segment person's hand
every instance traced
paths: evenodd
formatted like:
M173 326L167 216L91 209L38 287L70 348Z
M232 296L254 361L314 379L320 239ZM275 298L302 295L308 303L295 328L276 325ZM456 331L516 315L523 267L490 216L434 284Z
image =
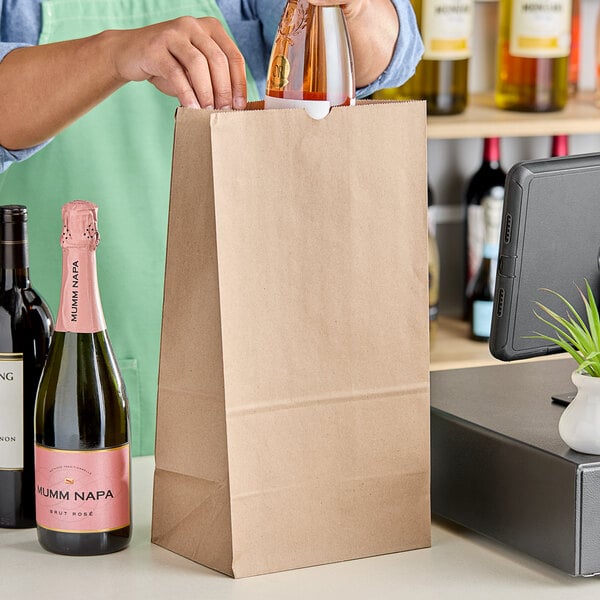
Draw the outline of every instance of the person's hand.
M319 6L327 6L340 5L347 19L352 19L361 13L367 0L309 0L310 3Z
M347 21L349 34L352 44L354 60L356 83L357 87L363 87L369 85L379 77L388 65L391 59L399 33L399 27L398 14L392 0L308 0L312 4L318 6L341 6Z
M103 33L110 39L111 56L116 78L123 81L149 81L162 92L178 98L182 106L195 108L244 109L247 101L245 62L240 51L217 19L209 18L180 17L174 20L133 30L114 30Z

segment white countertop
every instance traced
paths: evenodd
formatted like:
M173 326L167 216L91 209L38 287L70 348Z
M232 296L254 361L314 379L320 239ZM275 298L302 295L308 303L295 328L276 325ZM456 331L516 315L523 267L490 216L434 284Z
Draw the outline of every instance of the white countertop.
M432 548L237 580L215 572L150 543L153 457L133 459L134 536L130 547L119 553L94 557L66 557L45 552L38 544L35 529L19 530L0 529L0 600L38 599L43 600L148 599L257 600L374 599L378 600L406 598L421 600L512 599L596 599L600 593L600 578L574 578L542 563L464 529L435 519L433 523Z

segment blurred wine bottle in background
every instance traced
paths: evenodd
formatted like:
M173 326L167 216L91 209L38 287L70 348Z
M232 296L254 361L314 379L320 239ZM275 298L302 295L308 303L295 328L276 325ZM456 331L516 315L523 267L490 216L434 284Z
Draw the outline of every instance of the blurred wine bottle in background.
M353 57L345 18L341 6L315 6L304 0L288 0L282 16L272 50L266 83L265 108L305 108L313 118L324 118L332 106L351 105L355 103L355 87Z
M552 137L551 146L551 157L558 157L565 156L569 155L569 139L568 135L556 135Z
M0 208L0 352L0 526L13 528L35 527L34 460L34 432L33 427L35 396L50 342L53 324L49 307L30 284L28 245L28 218L26 206L7 205Z
M467 294L472 308L471 313L471 338L478 341L488 341L490 336L493 308L493 302L499 244L500 228L502 216L503 200L497 197L489 196L482 201L485 225L485 235L482 250L482 259L478 271L469 283Z
M559 0L535 2L528 0L500 0L500 7L495 98L498 108L525 111L554 111L562 109L567 101L568 87L569 56L571 47L571 0Z
M474 16L474 0L411 0L414 8L425 49L422 59L416 69L414 76L401 87L377 92L372 97L382 99L419 99L427 101L427 112L431 115L447 115L460 113L465 110L468 102L468 72Z
M572 96L576 95L578 88L580 57L580 0L572 0L572 14L571 37L571 42L569 59L568 78L568 95Z
M428 197L428 267L429 289L429 319L430 347L435 341L438 327L439 307L440 262L436 233L437 224L435 215L434 198L432 189L428 181L427 189Z
M469 321L471 312L471 304L466 289L481 265L485 234L485 224L483 202L487 197L503 200L506 174L501 165L500 138L496 137L483 139L483 154L482 161L478 169L469 180L465 191L466 215L465 238L465 298L463 310L464 318Z
M600 9L598 12L596 28L596 41L595 39L596 46L595 50L596 50L595 64L596 70L596 81L595 102L596 106L600 109Z

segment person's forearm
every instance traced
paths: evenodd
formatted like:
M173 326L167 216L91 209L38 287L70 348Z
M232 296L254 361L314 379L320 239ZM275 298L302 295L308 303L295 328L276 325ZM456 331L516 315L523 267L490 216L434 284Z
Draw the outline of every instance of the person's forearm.
M391 0L308 0L313 4L321 6L336 5L341 5L345 14L354 54L356 84L358 88L367 86L376 80L384 71L390 63L395 48L399 33L399 23L397 11Z
M13 50L0 63L0 145L10 150L29 148L52 137L129 81L148 81L164 93L178 98L182 106L195 108L242 109L246 106L246 86L245 63L239 50L220 22L213 18L196 18L187 16L141 28L128 30L109 30L87 38Z
M361 3L356 3L356 11L350 6L347 12L347 22L355 59L355 74L357 87L364 87L376 80L388 66L392 57L399 31L399 24L396 10L391 0L366 0Z
M120 87L125 81L114 76L114 71L108 63L110 55L106 47L106 36L101 34L87 38L34 47L18 48L9 53L0 63L0 144L8 149L21 149L34 146L52 137Z

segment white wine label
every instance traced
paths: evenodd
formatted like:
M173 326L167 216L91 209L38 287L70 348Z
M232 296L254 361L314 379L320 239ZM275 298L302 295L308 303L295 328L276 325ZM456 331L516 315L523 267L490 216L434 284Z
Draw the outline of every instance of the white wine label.
M467 283L477 273L483 257L482 251L485 237L485 225L483 208L481 205L473 204L468 206L467 213L467 254L468 258L467 273Z
M0 353L0 470L19 470L24 468L23 445L23 355L19 353Z
M471 53L471 40L474 17L474 0L423 0L421 23L421 32L425 48L423 58L429 60L458 60L470 58Z
M509 53L514 56L529 58L558 58L568 56L570 51L571 37L571 0L513 0L512 5Z

